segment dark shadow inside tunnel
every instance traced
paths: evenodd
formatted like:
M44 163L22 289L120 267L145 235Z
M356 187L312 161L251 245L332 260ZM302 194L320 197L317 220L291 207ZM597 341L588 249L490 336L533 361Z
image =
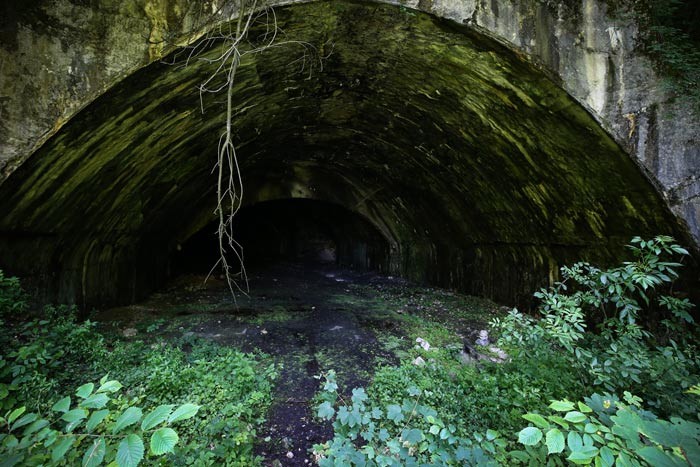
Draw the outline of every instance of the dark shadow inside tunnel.
M248 204L237 219L238 236L250 267L280 260L320 261L371 269L512 304L521 303L541 287L558 280L559 267L583 259L604 267L627 259L625 244L634 236L670 235L690 246L687 233L650 180L584 108L526 58L473 29L393 6L353 2L317 2L279 8L276 16L288 39L333 48L324 52L323 68L310 73L299 73L299 49L277 46L242 63L232 90L236 148ZM198 60L179 68L157 61L125 77L66 123L0 186L0 268L31 283L46 301L77 303L84 308L132 303L158 289L177 272L207 272L216 261L216 227L209 225L216 202L216 177L211 174L227 109L221 95L200 96L199 85L211 73L209 60ZM200 58L214 59L220 49L211 43Z
M389 243L366 218L339 205L322 201L305 199L284 199L258 203L242 209L234 219L234 238L241 245L246 269L250 271L266 267L278 262L298 262L311 265L320 264L331 264L361 270L388 271ZM206 274L217 264L219 258L217 228L219 222L212 222L177 247L171 257L170 275L175 276L189 273ZM239 262L232 254L228 262L235 266ZM214 268L214 272L219 273L221 268Z

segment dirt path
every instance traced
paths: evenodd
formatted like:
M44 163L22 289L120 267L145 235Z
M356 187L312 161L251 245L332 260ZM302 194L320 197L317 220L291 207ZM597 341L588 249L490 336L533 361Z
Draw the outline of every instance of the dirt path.
M347 287L351 283L366 282L377 277L328 268L287 265L254 278L251 282L251 289L257 292L240 304L256 310L271 308L278 313L259 316L259 324L236 339L238 345L248 350L256 348L276 356L283 369L275 391L274 403L268 414L268 420L259 436L262 442L257 446L257 453L265 459L265 465L308 465L310 461L308 452L311 447L332 437L331 427L314 422L311 400L319 388L319 380L314 377L331 368L336 370L346 390L367 384L379 358L388 361L393 360L393 355L384 351L373 331L363 324L373 311L357 294ZM285 300L295 305L283 309Z
M323 265L279 264L250 276L250 297L240 297L235 307L224 283L214 281L202 289L200 277L184 278L162 293L154 295L142 304L108 311L97 319L104 320L118 319L125 325L146 319L167 322L175 315L182 324L177 330L178 335L188 334L233 346L247 352L261 351L274 357L281 369L266 422L259 432L255 450L266 466L302 466L311 464L310 448L333 437L331 427L314 420L313 398L319 389L319 375L331 369L335 369L342 392L349 393L355 387L368 385L379 363L396 364L398 360L386 338L401 342L404 347L414 345L405 339L406 323L398 324L404 313L439 321L441 314L448 313L450 327L471 328L469 320L460 324L453 312L470 304L445 304L451 300L464 299L450 292L412 286L402 280L370 273L361 273Z

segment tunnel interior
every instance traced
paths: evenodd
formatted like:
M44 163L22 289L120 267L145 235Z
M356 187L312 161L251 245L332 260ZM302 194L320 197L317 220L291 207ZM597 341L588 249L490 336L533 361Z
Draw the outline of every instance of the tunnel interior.
M303 257L314 239L335 251L335 262L378 270L515 304L529 298L534 290L556 279L559 266L584 258L605 266L626 257L624 245L634 236L671 235L690 245L689 236L644 173L600 126L593 117L526 57L468 27L396 6L357 2L315 2L276 8L281 45L242 61L233 90L235 139L245 191L241 233L250 255L263 263L271 253ZM225 96L199 93L198 86L211 74L211 60L219 55L222 44L211 40L203 53L183 66L183 49L122 79L64 125L0 186L0 268L21 276L48 300L74 302L84 307L130 303L163 285L176 271L197 266L196 251L209 258L203 239L211 236L217 177L212 173L226 113ZM266 24L254 25L251 38L266 33Z
M233 234L243 258L245 268L249 273L264 269L279 262L295 262L310 266L331 265L347 267L358 270L387 271L390 247L387 241L368 220L342 206L317 200L299 199L284 199L264 202L245 207L235 217ZM187 239L182 245L178 245L172 255L170 276L189 274L207 274L213 269L220 272L215 266L219 260L218 237L218 221L214 221ZM230 264L238 264L235 254L229 254L227 258Z

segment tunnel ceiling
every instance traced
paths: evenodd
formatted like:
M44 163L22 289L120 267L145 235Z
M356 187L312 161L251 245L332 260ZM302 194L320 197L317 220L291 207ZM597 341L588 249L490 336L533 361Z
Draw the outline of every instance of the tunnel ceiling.
M472 30L413 11L385 5L343 2L306 4L276 9L282 41L303 41L314 46L323 59L319 65L296 44L278 46L242 63L235 87L235 133L247 203L293 197L318 199L340 204L369 218L394 246L391 268L406 275L472 291L511 299L562 262L584 255L610 260L633 235L682 234L675 220L641 171L582 107L523 57ZM187 67L156 62L119 82L70 121L0 187L0 245L5 266L25 274L61 274L53 286L55 294L97 302L128 301L166 276L168 252L210 221L215 199L213 167L225 116L224 95L204 95L202 114L198 87L211 71L211 64L193 59ZM498 277L513 287L498 287ZM216 44L207 56L218 53Z

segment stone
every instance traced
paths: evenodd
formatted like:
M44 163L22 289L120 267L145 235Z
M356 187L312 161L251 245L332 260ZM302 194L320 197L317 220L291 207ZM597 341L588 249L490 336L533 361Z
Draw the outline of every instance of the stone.
M481 346L485 346L489 345L490 341L489 340L488 331L484 330L480 330L479 333L477 341L476 339L476 344Z
M431 347L429 343L425 340L419 337L416 340L416 341L423 350L428 351L432 348Z
M503 350L498 347L494 346L490 346L489 351L491 352L491 356L489 356L490 359L495 362L505 362L509 357L507 353Z
M421 357L419 356L415 359L414 359L412 363L417 366L424 366L426 363L424 359Z

